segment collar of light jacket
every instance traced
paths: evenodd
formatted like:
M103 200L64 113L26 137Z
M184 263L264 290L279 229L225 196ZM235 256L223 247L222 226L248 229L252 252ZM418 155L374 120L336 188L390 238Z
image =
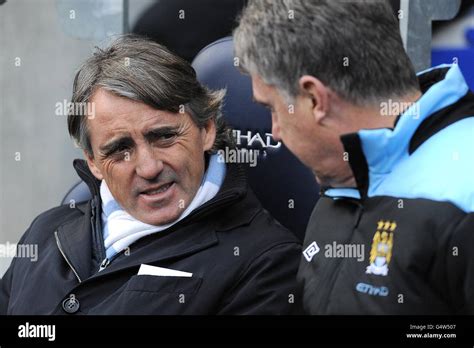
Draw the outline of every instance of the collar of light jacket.
M382 178L389 173L399 162L403 158L410 155L426 140L445 127L465 117L473 116L468 112L454 112L450 109L451 105L457 103L460 99L465 98L472 100L473 96L457 64L450 65L444 64L419 73L418 76L422 97L398 117L393 128L363 129L355 133L345 134L340 137L346 151L349 155L349 162L357 184L357 188L323 188L323 195L335 198L346 198L359 199L367 197L369 186L369 180L371 185L376 183L377 178Z
M249 224L253 218L262 208L252 191L248 188L245 171L239 164L227 164L227 171L225 179L218 194L182 220L158 235L147 236L136 242L130 247L134 254L133 258L127 257L119 258L99 274L96 272L105 253L100 222L100 206L99 181L93 176L84 160L74 160L74 166L78 174L87 184L93 196L91 200L76 205L76 209L82 213L78 217L60 226L57 230L57 235L63 252L81 280L90 279L127 268L138 266L142 263L153 262L196 252L218 243L217 232L229 230L240 226ZM208 227L195 229L197 225L204 219ZM211 215L213 219L205 219Z

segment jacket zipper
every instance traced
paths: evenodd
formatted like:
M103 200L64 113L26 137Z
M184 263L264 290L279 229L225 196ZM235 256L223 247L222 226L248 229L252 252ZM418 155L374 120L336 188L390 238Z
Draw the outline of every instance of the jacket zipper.
M58 232L56 230L55 233L55 237L58 248L64 259L71 269L80 283L82 282L82 281L78 274L72 265L67 258L65 254L62 249L60 241L58 236Z
M324 304L324 309L320 314L328 314L328 308L330 304L330 297L333 290L336 282L338 279L338 274L342 266L344 259L339 259L336 266L332 268L332 278L329 286L325 286L325 294L321 297L325 299L324 300L325 306ZM360 200L347 197L339 197L345 199L350 202L357 206L357 212L354 221L351 233L351 237L348 241L352 240L354 230L358 227L359 223L364 212L364 207ZM328 196L323 193L323 197L332 198L334 201L334 197Z
M98 215L97 208L98 205L96 201L97 196L94 196L91 201L91 217L90 219L93 238L95 244L101 258L102 259L106 257L105 249L103 245L103 240L102 229L100 223L100 212Z
M122 254L123 250L121 252L117 253L111 257L110 258L106 257L103 260L100 265L98 272L102 271L104 269L115 259Z
M107 258L106 258L101 262L98 272L99 272L106 268L110 263L111 261Z

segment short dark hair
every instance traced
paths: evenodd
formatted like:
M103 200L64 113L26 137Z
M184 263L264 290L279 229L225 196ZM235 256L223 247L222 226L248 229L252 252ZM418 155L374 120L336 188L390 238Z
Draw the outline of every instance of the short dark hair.
M239 25L234 32L235 52L243 69L257 74L268 84L274 85L291 99L300 93L299 78L304 75L311 75L319 79L342 97L356 104L378 104L381 99L401 97L420 89L413 66L404 49L399 30L398 22L388 1L383 0L251 0L241 15Z
M171 52L163 46L155 42L136 35L124 35L118 37L105 49L96 48L95 52L81 67L75 76L71 101L72 105L88 103L96 89L102 88L119 96L142 102L156 109L163 110L175 113L183 110L189 113L195 124L200 128L204 127L210 119L216 123L217 134L215 142L210 152L212 153L232 143L231 134L222 117L222 107L225 90L212 91L200 84L197 80L195 71L189 63ZM83 112L68 115L68 127L69 133L75 140L89 155L93 156L87 124L86 108L80 108Z

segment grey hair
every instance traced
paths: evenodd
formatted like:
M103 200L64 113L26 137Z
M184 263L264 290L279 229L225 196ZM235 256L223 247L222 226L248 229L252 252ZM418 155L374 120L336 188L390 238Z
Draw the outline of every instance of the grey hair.
M290 100L300 94L299 78L304 75L314 76L344 99L359 105L376 105L383 99L401 97L420 89L412 63L404 51L397 20L388 1L378 0L250 0L240 17L240 24L233 32L235 53L243 70L260 76L267 84L274 85Z
M125 35L117 37L106 49L96 48L95 52L81 67L75 76L71 101L73 105L82 105L89 103L94 92L98 89L104 89L119 96L144 103L156 109L177 113L185 111L189 113L193 121L199 128L203 128L212 119L215 123L217 132L215 141L210 153L215 153L220 149L233 144L232 136L222 117L222 109L225 90L219 90L213 91L201 85L197 80L195 71L188 62L172 53L162 45L147 39L134 35ZM88 154L93 155L88 129L86 112L72 114L71 111L68 115L68 127L69 133L74 139ZM87 108L80 108L83 112Z

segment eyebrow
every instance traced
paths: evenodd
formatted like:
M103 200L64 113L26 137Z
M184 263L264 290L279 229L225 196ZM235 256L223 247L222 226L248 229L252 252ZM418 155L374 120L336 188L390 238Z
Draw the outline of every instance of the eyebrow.
M167 135L171 133L176 133L176 134L180 133L180 128L182 127L176 126L164 126L160 127L157 127L148 131L144 134L145 139L149 142L153 141L165 135Z
M114 152L118 149L123 146L132 146L134 143L133 139L128 134L121 137L114 139L99 147L100 152L106 155L108 155ZM150 130L145 133L144 136L147 142L152 142L157 139L165 135L172 133L180 133L180 127L176 126L163 126L161 127L157 127Z
M123 146L129 146L133 145L134 141L132 139L129 135L126 135L119 138L115 139L114 139L103 145L99 147L100 152L106 155L108 155L114 152L118 149Z

